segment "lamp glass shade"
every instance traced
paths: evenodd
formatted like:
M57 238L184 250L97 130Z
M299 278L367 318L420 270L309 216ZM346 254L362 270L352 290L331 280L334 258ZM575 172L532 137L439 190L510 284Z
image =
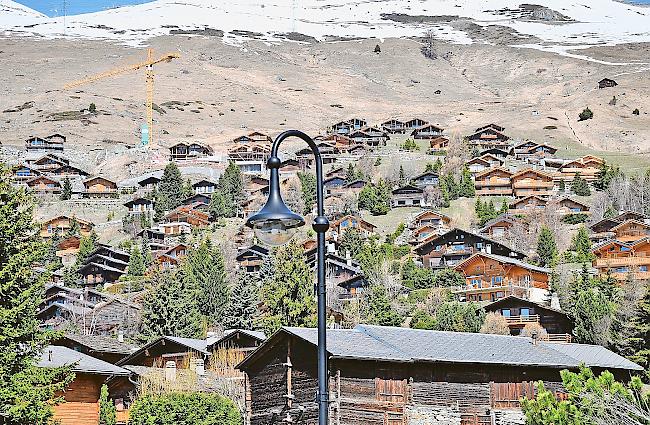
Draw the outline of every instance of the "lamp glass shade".
M297 232L298 226L290 221L282 220L269 220L255 224L253 228L255 235L259 241L266 245L273 246L278 246L286 244L295 234Z

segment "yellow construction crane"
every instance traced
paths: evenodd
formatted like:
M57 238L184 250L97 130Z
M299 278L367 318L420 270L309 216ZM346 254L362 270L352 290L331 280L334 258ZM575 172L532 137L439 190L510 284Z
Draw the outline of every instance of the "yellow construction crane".
M148 130L148 145L151 146L153 142L153 103L154 81L154 65L164 62L169 62L173 59L181 57L178 53L167 53L157 59L153 59L153 49L148 49L147 56L147 60L142 62L117 68L66 84L63 89L70 89L78 86L114 76L127 72L146 68L146 88L147 92L146 107L146 119Z

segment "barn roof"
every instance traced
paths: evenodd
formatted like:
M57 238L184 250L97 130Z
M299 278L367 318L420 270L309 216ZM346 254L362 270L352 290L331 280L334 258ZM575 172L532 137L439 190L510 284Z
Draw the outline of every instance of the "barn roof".
M366 325L359 325L352 329L327 329L327 349L333 359L366 360L417 363L447 363L500 365L555 368L576 368L582 363L590 367L611 368L642 371L642 367L602 347L582 344L563 344L540 342L535 343L532 339L526 337L424 330ZM284 327L236 367L245 370L284 335L289 334L315 346L317 345L317 329Z
M120 375L125 376L129 375L129 371L120 367L63 346L56 346L50 345L45 348L41 356L38 366L48 368L56 368L66 366L71 366L74 372L95 374L102 375Z
M70 334L66 334L63 338L72 341L90 349L91 351L101 353L129 354L137 348L137 346L121 342L114 338L104 336L92 335Z

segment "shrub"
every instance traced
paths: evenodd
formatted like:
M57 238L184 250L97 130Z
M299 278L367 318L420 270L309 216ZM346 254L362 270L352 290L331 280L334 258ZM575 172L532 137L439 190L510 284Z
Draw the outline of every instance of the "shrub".
M587 221L588 217L586 214L582 213L572 213L566 215L562 218L562 222L566 223L567 224L577 224L584 223Z
M579 115L579 121L583 121L588 119L592 119L593 117L593 113L587 106Z
M169 393L158 396L144 396L136 400L131 409L129 423L131 425L148 425L152 424L161 425L242 425L241 415L232 401L216 394L194 393Z
M498 313L492 312L487 313L487 314L484 322L480 329L480 333L489 334L506 335L510 335L510 331L507 320L505 317Z
M635 108L632 113L634 114L632 115L638 115L636 116L640 115L640 112L638 108Z

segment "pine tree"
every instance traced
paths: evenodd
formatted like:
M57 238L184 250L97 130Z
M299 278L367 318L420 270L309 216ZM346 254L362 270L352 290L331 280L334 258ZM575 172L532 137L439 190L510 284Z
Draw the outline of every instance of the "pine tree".
M570 249L575 252L576 256L576 262L586 262L591 261L592 254L591 251L591 242L589 238L589 234L587 230L584 226L581 226L576 235L574 235L572 239L572 243Z
M460 186L459 191L460 196L463 197L470 198L475 196L475 185L470 172L469 167L465 166L462 172Z
M391 190L387 183L382 179L380 179L375 189L376 191L376 197L375 199L376 203L370 208L370 212L374 215L383 215L387 214L390 209Z
M459 186L454 177L452 173L447 173L444 177L441 183L443 184L446 190L450 200L454 200L458 199L459 195Z
M398 183L400 187L406 185L407 181L405 173L405 171L402 165L400 165L399 172L399 179Z
M244 273L240 273L237 280L237 283L233 289L228 305L224 313L223 324L226 329L242 329L253 330L254 319L257 314L258 294L257 288L250 277Z
M557 255L557 248L554 236L550 229L543 225L539 234L538 238L537 249L537 253L540 259L540 265L544 267L550 266L556 257Z
M316 201L316 196L317 192L316 187L316 178L314 174L309 173L305 173L299 172L298 177L300 180L301 185L302 197L304 204L304 209L303 213L308 214L312 209ZM348 180L348 182L355 180L354 167L353 169L352 180ZM348 168L348 173L350 172L350 168Z
M364 239L361 233L357 228L351 228L346 230L340 238L341 253L345 255L349 254L352 258L356 258L362 250L364 243Z
M62 191L60 197L61 200L70 200L72 196L72 186L69 178L65 177L63 182Z
M148 237L146 235L142 238L141 247L141 251L145 267L145 268L149 268L152 264L153 262L153 258L150 245L150 241Z
M192 286L196 288L200 297L201 301L199 305L199 310L203 316L207 318L210 325L219 324L223 320L224 310L228 304L229 292L226 280L225 262L221 250L217 247L213 247L209 240L205 239L196 248L189 250L186 260L183 267L185 269L187 278L192 280Z
M203 336L203 327L197 299L197 291L185 274L184 270L181 268L174 272L163 271L155 273L152 277L152 287L149 291L149 296L144 297L140 335L141 339L148 341L165 335L194 338L199 338Z
M566 184L564 179L561 179L559 183L559 191L562 192L562 193L566 191Z
M163 175L158 185L154 207L156 211L157 220L159 220L164 212L169 211L179 206L184 198L184 182L180 171L176 164L172 162L167 164L164 170Z
M503 199L502 204L498 212L499 215L508 213L509 209L509 205L506 199Z
M348 166L346 173L346 182L350 183L351 182L355 180L356 175L356 171L354 166L353 163L349 163Z
M129 277L140 277L144 276L146 270L144 260L139 248L136 246L131 249L130 254L129 262L127 271Z
M630 341L633 353L630 357L631 360L643 366L646 371L650 368L650 282L646 282L644 295L638 305L637 314L632 323L633 332L631 336Z
M79 222L73 217L70 221L70 226L67 230L65 235L64 235L67 239L67 237L76 236L80 235L81 231L81 228Z
M464 332L478 333L485 319L486 312L477 305L472 302L466 303L461 303L457 301L453 301L443 303L436 312L435 317L435 329L443 331Z
M53 413L51 405L62 401L62 397L54 395L64 389L74 377L67 368L44 369L37 366L39 360L52 335L41 328L36 314L43 295L45 276L39 277L32 270L33 265L41 262L45 253L45 245L38 239L38 229L33 220L34 201L23 189L12 187L8 171L0 165L0 295L0 372L0 422L7 425L45 424L50 421Z
M236 217L239 211L240 204L245 198L243 178L242 179L241 171L235 163L231 161L218 182L217 188L221 193L223 195L225 208L225 217Z
M309 266L305 263L303 249L301 245L292 240L286 245L277 249L274 255L275 261L274 267L275 271L274 275L263 283L261 290L261 299L265 302L266 313L262 319L262 325L267 335L271 335L282 326L310 326L315 324L315 318L316 308L314 296L313 273Z
M384 287L380 285L374 285L369 292L367 302L367 311L366 318L368 323L383 326L400 326L403 321L403 319L394 309L391 305Z
M581 177L579 173L576 173L573 181L571 185L571 189L573 193L579 196L590 196L591 192L588 184L586 180Z
M100 409L99 414L99 425L115 425L116 421L116 410L114 402L109 397L107 384L103 384L100 391L99 406Z
M183 199L185 199L191 197L194 193L194 189L191 180L188 178L183 186Z
M229 213L226 204L226 199L220 189L213 192L210 202L209 207L210 216L211 220L215 221L221 218L227 217Z

